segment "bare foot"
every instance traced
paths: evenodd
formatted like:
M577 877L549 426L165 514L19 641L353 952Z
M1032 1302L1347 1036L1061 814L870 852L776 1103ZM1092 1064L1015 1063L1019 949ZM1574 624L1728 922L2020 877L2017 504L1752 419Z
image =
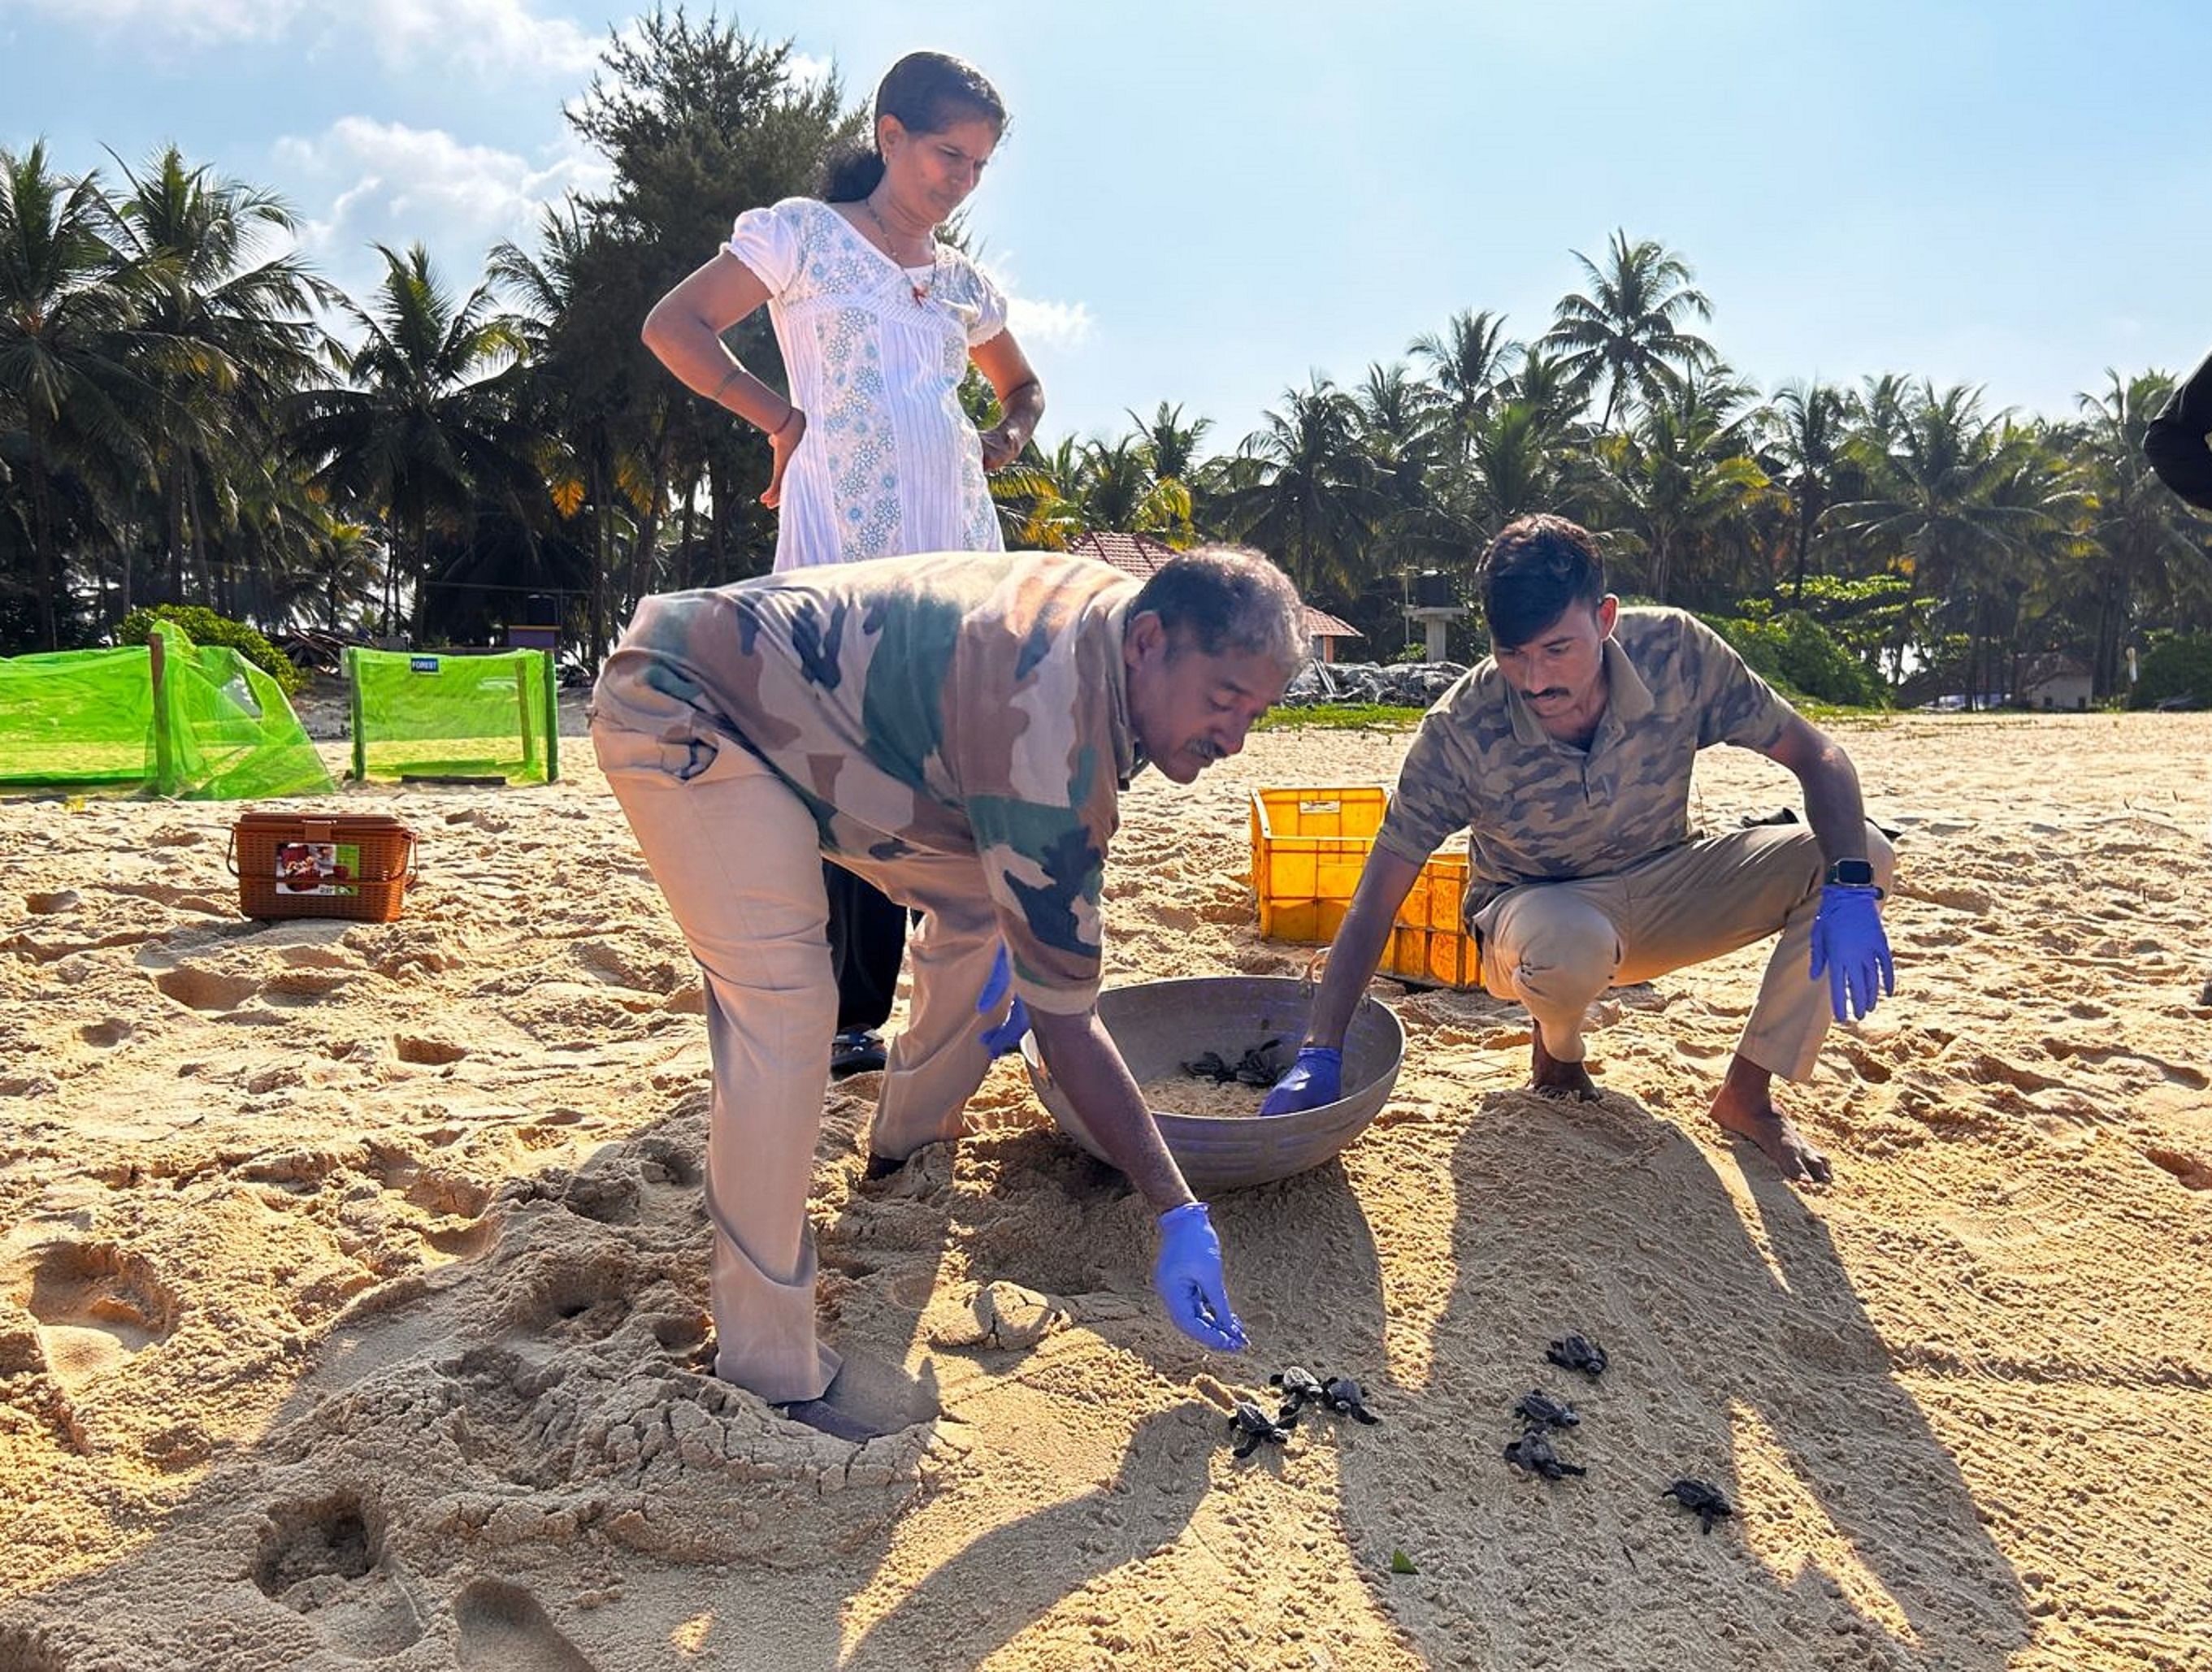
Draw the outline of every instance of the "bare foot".
M1833 1173L1828 1158L1808 1142L1792 1122L1775 1107L1765 1084L1747 1087L1732 1071L1710 1107L1713 1118L1727 1130L1752 1140L1789 1180L1828 1184Z
M1565 1062L1552 1057L1544 1046L1541 1028L1532 1021L1531 1088L1541 1096L1595 1102L1601 1094L1582 1061Z

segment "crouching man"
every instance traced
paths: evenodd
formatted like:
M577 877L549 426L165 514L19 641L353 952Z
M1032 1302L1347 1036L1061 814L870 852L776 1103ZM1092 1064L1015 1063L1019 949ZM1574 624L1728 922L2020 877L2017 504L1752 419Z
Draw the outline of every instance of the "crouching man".
M711 1287L719 1373L828 1433L866 1439L874 1425L839 1395L840 1357L816 1337L815 1261L805 1211L838 1003L827 943L823 857L925 916L914 943L912 1016L891 1050L869 1142L878 1176L925 1145L951 1138L995 1051L1012 1048L1026 1025L1087 1128L1160 1215L1161 1245L1153 1279L1173 1322L1208 1347L1235 1351L1245 1343L1224 1285L1218 1243L1093 1009L1101 972L1100 892L1122 790L1146 763L1182 785L1240 748L1304 652L1298 601L1287 579L1258 554L1216 548L1180 554L1141 585L1096 561L1047 553L927 554L815 568L645 601L594 692L592 736L600 764L704 978L713 1084L705 1190L714 1232Z
M1788 1177L1826 1181L1831 1166L1772 1101L1771 1078L1808 1079L1829 1022L1867 1015L1894 978L1880 910L1893 863L1888 844L1865 821L1856 772L1842 749L1797 714L1702 622L1673 609L1625 609L1605 591L1601 562L1589 533L1561 518L1532 515L1505 527L1483 560L1483 603L1495 654L1474 667L1428 712L1404 760L1396 792L1334 944L1298 1060L1266 1100L1269 1113L1313 1106L1340 1094L1342 1036L1405 898L1435 847L1463 825L1470 830L1468 919L1487 991L1526 1004L1533 1021L1533 1086L1543 1093L1594 1097L1582 1033L1586 1007L1609 986L1644 981L1779 934L1757 1001L1711 1112L1723 1127L1752 1139ZM1751 748L1779 762L1801 781L1808 826L1766 826L1692 840L1687 805L1695 754L1719 742Z

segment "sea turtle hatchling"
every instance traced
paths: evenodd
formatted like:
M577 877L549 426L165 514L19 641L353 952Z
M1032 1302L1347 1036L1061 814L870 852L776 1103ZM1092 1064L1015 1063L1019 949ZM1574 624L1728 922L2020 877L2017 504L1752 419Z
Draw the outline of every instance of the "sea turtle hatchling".
M1364 1390L1356 1380L1349 1377L1335 1376L1327 1379L1322 1386L1322 1402L1333 1413L1351 1415L1362 1423L1372 1425L1382 1421L1364 1405Z
M1565 1462L1557 1454L1544 1427L1532 1424L1520 1439L1505 1445L1503 1455L1509 1463L1550 1480L1557 1480L1569 1475L1581 1475L1588 1472L1583 1467Z
M1607 1356L1601 1347L1577 1334L1571 1334L1550 1342L1546 1356L1550 1362L1565 1368L1584 1372L1595 1378L1601 1375L1608 1366Z
M1733 1516L1734 1509L1718 1488L1708 1482L1687 1477L1675 1481L1660 1494L1663 1498L1672 1497L1685 1509L1699 1515L1702 1533L1710 1534L1715 1519Z
M1279 1390L1285 1399L1283 1420L1287 1421L1308 1404L1326 1405L1328 1397L1322 1383L1303 1366L1292 1366L1268 1377L1269 1384Z
M1288 1442L1292 1432L1292 1424L1269 1416L1262 1408L1249 1401L1237 1400L1230 1421L1231 1432L1237 1437L1232 1456L1241 1459L1248 1457L1264 1442L1279 1445Z
M1236 1080L1237 1069L1225 1061L1218 1051L1209 1050L1195 1059L1185 1061L1181 1064L1184 1072L1194 1078L1208 1079L1218 1084L1226 1084Z
M1530 1424L1551 1428L1565 1428L1577 1425L1581 1419L1570 1402L1553 1398L1539 1389L1527 1394L1513 1407L1514 1414Z

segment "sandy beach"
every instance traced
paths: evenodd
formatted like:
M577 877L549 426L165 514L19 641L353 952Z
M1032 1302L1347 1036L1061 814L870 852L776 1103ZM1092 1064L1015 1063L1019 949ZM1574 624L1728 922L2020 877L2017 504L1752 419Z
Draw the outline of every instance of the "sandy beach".
M698 1182L707 1071L698 979L580 737L550 787L351 789L322 804L399 815L421 834L422 878L397 924L243 921L222 852L235 806L46 799L0 806L0 1672L171 1669L1872 1669L2055 1672L2212 1668L2212 715L1906 718L1843 729L1875 816L1903 830L1891 924L1900 990L1863 1026L1832 1034L1819 1077L1788 1104L1837 1167L1832 1187L1795 1190L1704 1113L1753 997L1764 948L1613 995L1592 1044L1603 1100L1565 1105L1525 1094L1526 1017L1483 995L1375 985L1410 1038L1393 1100L1337 1164L1215 1203L1249 1354L1210 1356L1168 1325L1146 1286L1152 1238L1143 1202L1051 1128L1016 1061L1000 1063L970 1111L971 1136L865 1188L860 1162L872 1075L828 1094L812 1198L827 1334L933 1386L942 1417L859 1449L812 1433L703 1372L707 1235ZM1303 971L1309 951L1256 938L1244 831L1252 787L1390 778L1405 732L1268 731L1187 792L1148 774L1129 795L1109 874L1109 980ZM1286 1445L1232 1460L1225 1410L1288 1363L1358 1378L1382 1422L1308 1416ZM1588 1475L1550 1483L1506 1467L1514 1401L1534 1386L1573 1398L1583 1419L1558 1445ZM1778 767L1726 748L1701 757L1694 811L1714 829L1796 799ZM1738 1509L1708 1534L1660 1490L1685 1475L1718 1484ZM1572 1330L1603 1342L1613 1365L1596 1382L1545 1364L1546 1342Z

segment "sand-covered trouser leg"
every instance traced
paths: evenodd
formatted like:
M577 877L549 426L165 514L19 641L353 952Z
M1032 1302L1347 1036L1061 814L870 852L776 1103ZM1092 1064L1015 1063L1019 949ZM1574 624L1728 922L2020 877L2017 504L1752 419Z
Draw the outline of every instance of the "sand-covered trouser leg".
M1809 1078L1832 1015L1826 984L1809 975L1811 926L1817 913L1826 862L1816 837L1806 827L1762 825L1686 845L1621 874L1620 924L1625 952L1615 981L1634 983L1725 954L1781 931L1737 1051L1752 1063L1796 1081ZM1887 839L1869 824L1865 837L1877 884L1887 892L1892 880L1895 854Z
M592 734L599 760L672 913L702 971L713 1080L705 1187L714 1234L711 1283L719 1376L775 1402L821 1396L840 1360L816 1339L815 1256L805 1214L838 1001L826 943L827 910L815 820L793 792L733 739L708 737L673 742L599 723Z
M1587 1006L1613 983L1623 954L1623 936L1613 918L1613 892L1605 880L1523 885L1507 891L1478 914L1484 986L1495 997L1522 1003L1539 1026L1546 1053L1561 1063L1580 1063L1586 1053L1582 1031Z
M929 1143L957 1137L962 1130L965 1107L988 1072L992 1060L981 1032L1003 1015L979 1017L975 1003L988 978L1001 940L995 906L986 890L981 863L969 856L909 855L882 864L858 863L854 868L891 897L923 912L922 922L909 938L908 951L914 986L906 1027L891 1039L885 1077L868 1139L870 1153L899 1160Z

